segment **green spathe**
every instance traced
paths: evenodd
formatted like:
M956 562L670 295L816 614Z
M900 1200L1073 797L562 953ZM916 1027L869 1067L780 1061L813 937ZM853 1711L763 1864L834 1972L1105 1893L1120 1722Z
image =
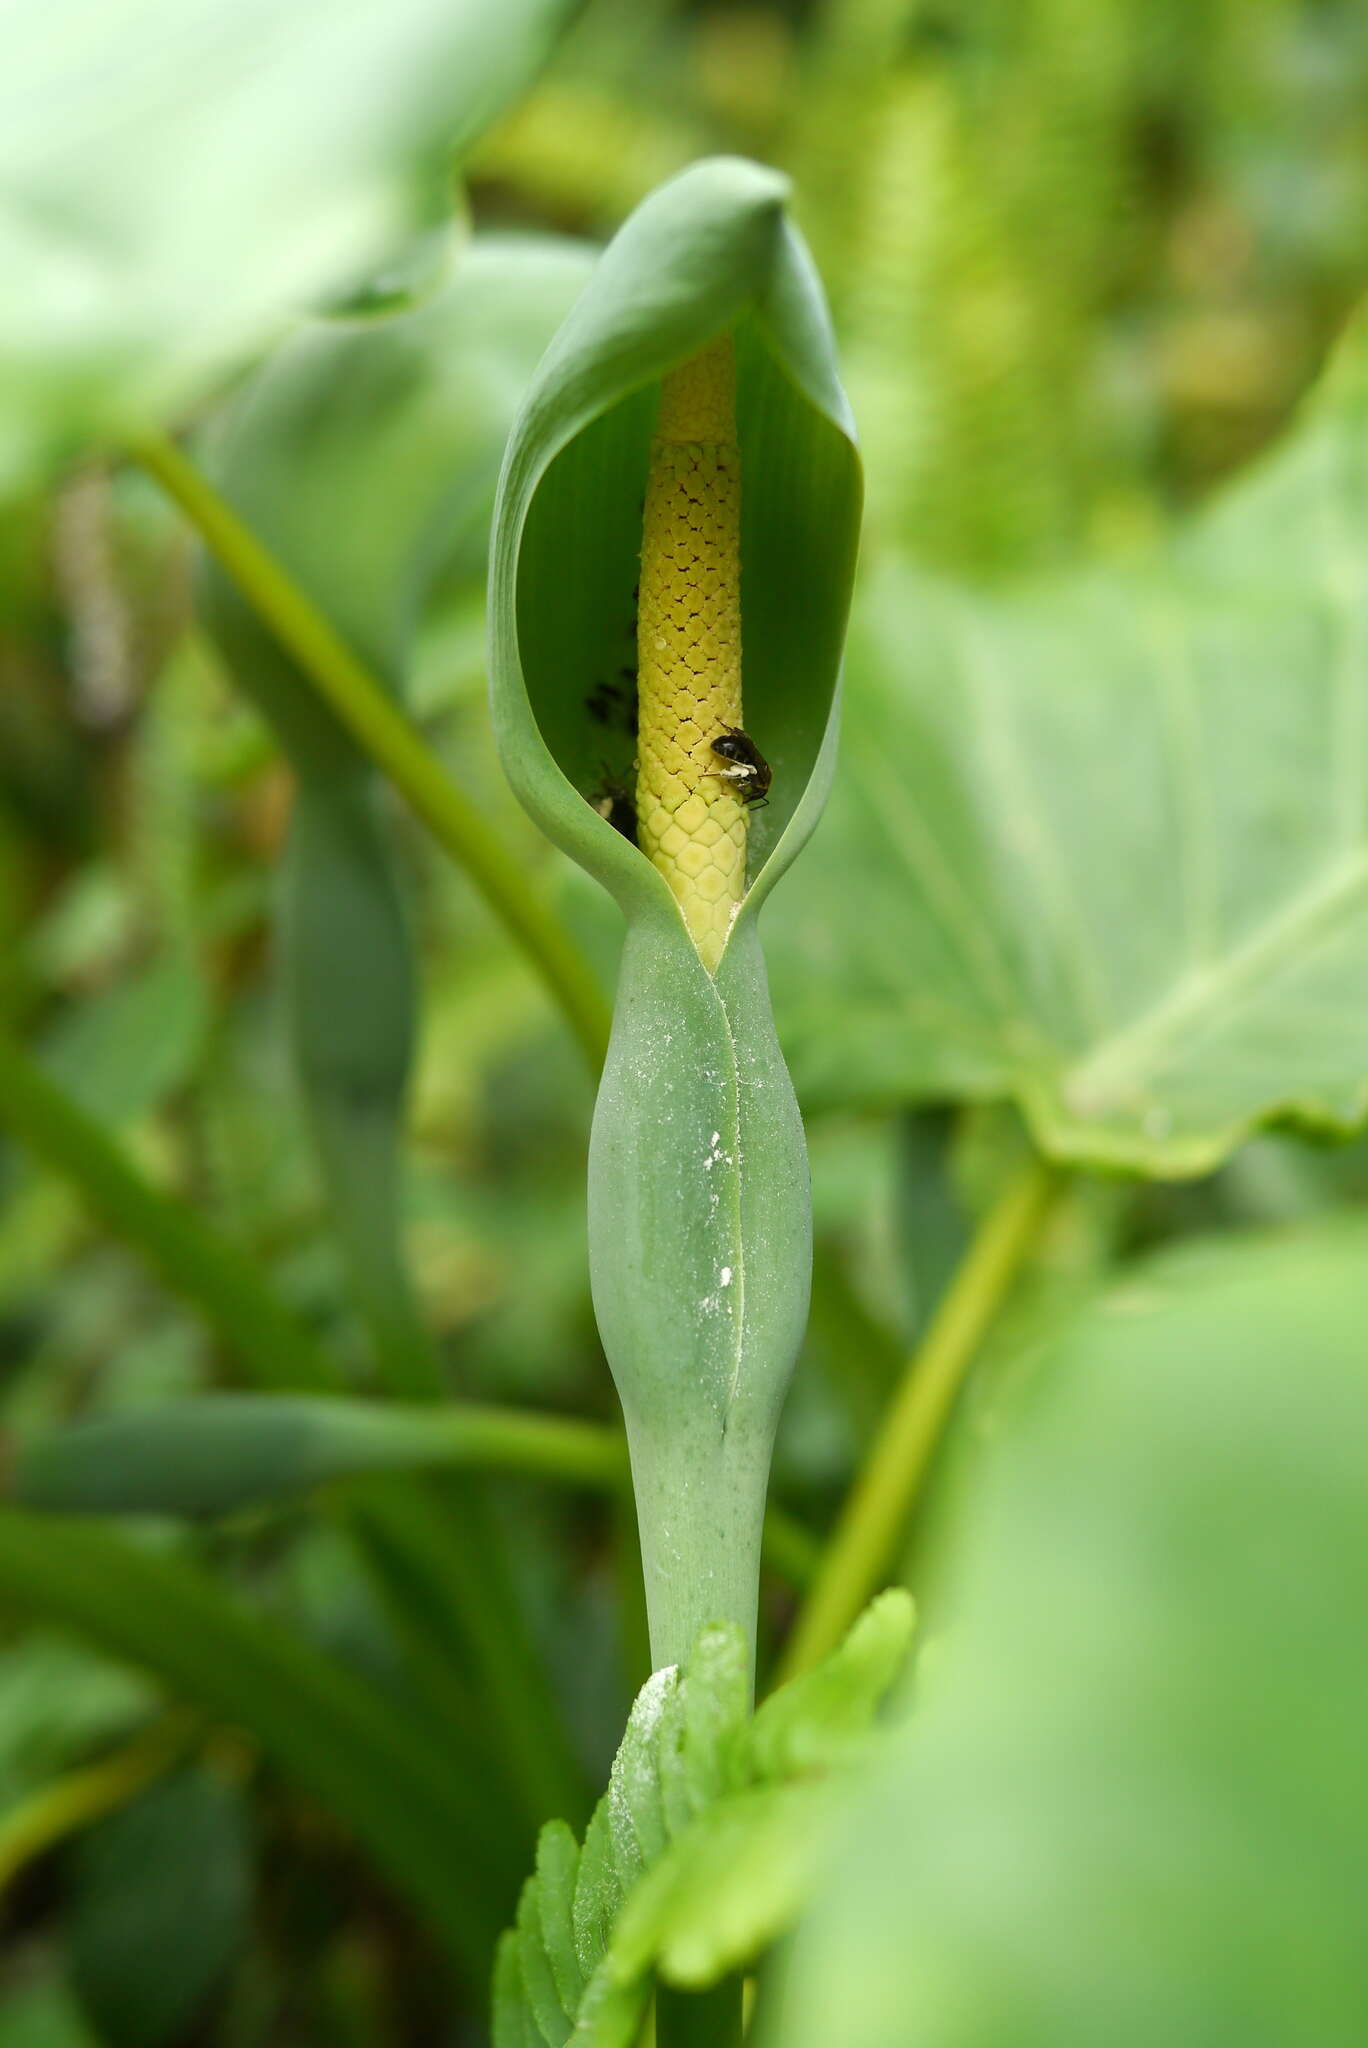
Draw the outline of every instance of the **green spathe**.
M511 438L500 488L491 561L492 702L496 731L509 780L541 827L614 895L629 921L614 1028L590 1149L590 1258L596 1312L626 1417L636 1477L655 1661L678 1661L704 1624L727 1619L753 1634L758 1542L774 1427L806 1317L810 1252L809 1192L801 1124L772 1023L755 918L762 900L813 830L831 779L839 660L858 530L860 471L819 287L785 212L787 182L776 173L736 159L700 162L652 196L621 230L543 361ZM747 724L775 770L770 805L752 818L750 888L715 976L705 971L667 885L648 860L585 801L603 775L629 772L634 746L630 723L595 715L594 700L631 659L642 497L660 377L725 330L736 336L738 437L741 451L743 673Z

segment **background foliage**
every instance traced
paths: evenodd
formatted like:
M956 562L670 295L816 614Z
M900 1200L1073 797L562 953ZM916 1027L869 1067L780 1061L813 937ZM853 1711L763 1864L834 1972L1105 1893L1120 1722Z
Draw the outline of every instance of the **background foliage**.
M153 282L130 329L127 250L101 254L73 302L69 248L50 243L6 369L0 609L0 1100L17 1139L0 1151L0 1414L7 1434L327 1367L355 1393L399 1385L605 1424L616 1416L587 1298L582 1192L590 1084L574 1042L479 892L368 775L349 816L381 839L420 1016L399 1188L405 1277L357 1264L376 1236L320 1174L289 1053L277 891L296 788L319 753L290 721L289 678L256 702L238 691L243 623L195 624L186 527L117 439L171 408L208 461L255 419L273 463L229 495L418 718L453 778L610 982L616 917L517 811L495 767L484 694L483 541L506 424L597 244L654 183L706 151L738 150L783 167L830 296L871 494L848 670L848 740L828 820L765 916L779 1030L809 1123L817 1235L812 1326L781 1434L774 1493L819 1548L970 1237L1037 1145L1066 1171L899 1548L925 1613L926 1750L895 1757L795 1947L772 2037L986 2043L1137 2039L1347 2040L1365 2000L1337 1903L1362 1892L1363 1815L1332 1813L1333 1759L1365 1680L1338 1635L1357 1588L1364 1086L1365 374L1352 317L1368 221L1368 24L1353 0L840 0L737 6L590 0L538 74L561 17L527 8L491 91L461 106L443 9L401 8L383 86L354 42L282 53L273 92L373 115L338 153L353 183L325 221L292 153L261 153L245 194L212 144L213 69L174 66L115 187L59 180L64 222L131 197ZM553 1808L582 1832L647 1666L633 1535L616 1486L549 1485L525 1473L486 1481L481 1515L536 1687L520 1733L496 1705L518 1680L443 1569L444 1485L284 1499L200 1529L142 1517L118 1530L0 1515L0 2041L8 2048L261 2048L481 2040L484 1969ZM120 1242L121 1182L102 1214L32 1146L43 1107L5 1049L14 1041L182 1213L234 1247L215 1320ZM1101 1820L1157 1890L1184 1864L1153 2011L1135 2001L1123 1894L1099 1888ZM1062 1729L1051 1706L1061 1668L1083 1697L1154 1708L1129 1746L1117 1712ZM762 1682L796 1608L793 1554L764 1584ZM904 1862L867 1911L855 1881L902 1812ZM344 309L281 340L282 276ZM455 141L479 249L462 256L447 151ZM231 133L274 134L275 103L242 90ZM193 272L152 232L194 214ZM3 222L35 279L36 209ZM940 1642L958 1616L968 1651L938 1691ZM898 2005L913 1924L926 2005ZM1008 1659L1021 1717L1005 1730L993 1680ZM1089 1916L1094 1970L1057 1936ZM40 312L87 309L60 348ZM1196 1794L1182 1771L1217 1754L1224 1772ZM1067 1805L1080 1753L1098 1799ZM201 151L164 167L187 122Z

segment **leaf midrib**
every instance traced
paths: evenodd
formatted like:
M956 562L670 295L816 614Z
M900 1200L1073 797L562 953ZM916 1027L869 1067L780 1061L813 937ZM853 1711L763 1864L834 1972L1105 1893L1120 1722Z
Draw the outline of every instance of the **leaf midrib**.
M1337 860L1323 876L1294 895L1254 933L1217 960L1191 968L1166 993L1124 1029L1099 1042L1067 1071L1062 1094L1072 1115L1095 1118L1121 1106L1136 1088L1172 1063L1186 1041L1260 993L1293 958L1306 957L1326 932L1361 907L1368 896L1368 847L1359 847L1347 858Z

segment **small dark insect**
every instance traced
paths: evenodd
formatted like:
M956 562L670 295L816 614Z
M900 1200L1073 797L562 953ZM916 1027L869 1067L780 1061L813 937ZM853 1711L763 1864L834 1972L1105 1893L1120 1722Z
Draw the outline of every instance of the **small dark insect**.
M625 785L606 771L598 787L587 799L595 810L618 832L634 844L637 842L637 814L634 798Z
M738 799L750 807L761 807L767 803L772 780L771 768L747 733L743 729L727 727L711 744L712 752L731 765L708 773L729 783Z
M585 699L585 709L598 724L635 736L637 729L637 679L635 670L624 667L618 671L619 680L614 681L600 680Z

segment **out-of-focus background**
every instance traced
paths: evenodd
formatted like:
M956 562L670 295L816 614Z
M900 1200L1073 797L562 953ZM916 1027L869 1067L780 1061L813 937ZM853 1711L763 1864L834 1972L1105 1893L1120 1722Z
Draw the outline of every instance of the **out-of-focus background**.
M909 574L993 608L1072 575L1145 575L1172 531L1276 442L1341 335L1362 285L1368 225L1368 12L1354 0L911 0L591 0L539 76L474 146L464 170L475 230L604 240L648 189L701 154L733 150L783 167L829 297L869 478L862 594ZM96 458L20 494L0 533L0 980L6 1021L155 1178L229 1233L361 1375L365 1366L288 1070L271 930L292 781L268 726L234 689L191 615L192 551L180 520L137 469ZM5 1835L5 1815L146 1722L153 1687L71 1636L0 1615L0 2048L380 2048L481 2039L477 2017L452 2022L435 1959L354 1849L265 1772L248 1736L216 1735L191 1794L137 1804L36 1860ZM408 1238L427 1314L470 1394L606 1418L616 1412L588 1301L582 1211L589 1082L536 984L466 883L397 808L394 818L423 958L421 1056L412 1098ZM879 1003L905 997L815 938L799 872L774 904L772 951L779 1024L808 1114L818 1231L812 1328L780 1439L776 1493L820 1535L976 1215L1023 1149L1017 1113L997 1100L1010 1058L951 1023L951 1050L903 1060ZM0 1419L8 1431L165 1399L224 1379L217 1345L44 1165L9 1143L0 1150ZM1090 1178L1056 1224L1017 1321L1052 1315L1124 1260L1197 1231L1237 1233L1368 1199L1368 1153L1274 1134L1217 1144L1192 1178ZM605 1506L529 1486L507 1489L523 1591L592 1779L603 1779L644 1654L629 1535ZM451 769L611 971L613 919L532 832L500 782L484 700L480 519L419 622L408 697ZM203 1539L157 1528L147 1541L194 1548L293 1625L373 1669L385 1665L384 1631L339 1530L303 1509L241 1519ZM812 858L860 830L873 800L855 752ZM878 738L878 691L859 696L881 627L859 598L851 714ZM1116 1165L1167 1136L1162 1103ZM1083 613L1050 643L1064 660L1096 625ZM764 1628L782 1627L792 1596L767 1582ZM510 370L504 421L537 350ZM212 428L218 397L177 421ZM971 1398L960 1435L992 1429ZM1278 567L1277 532L1248 582Z

